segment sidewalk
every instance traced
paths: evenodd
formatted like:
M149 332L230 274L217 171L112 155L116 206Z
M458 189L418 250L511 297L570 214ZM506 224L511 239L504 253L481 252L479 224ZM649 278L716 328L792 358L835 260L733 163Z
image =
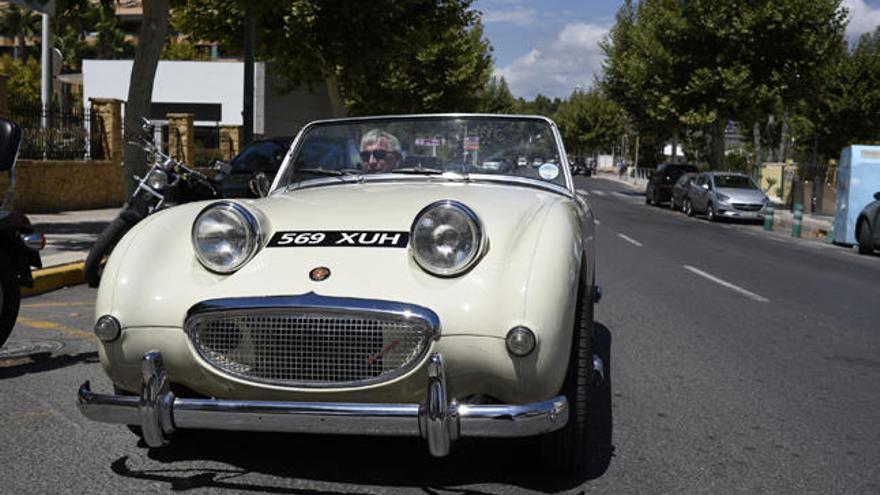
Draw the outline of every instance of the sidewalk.
M828 215L808 214L804 213L802 218L801 229L801 237L825 240L833 224L834 217ZM635 191L644 193L646 185L646 180L629 177L625 177L621 178L615 173L598 172L596 176L603 179L620 183L626 185ZM776 231L791 231L793 222L793 213L787 209L778 207L774 209L774 220L773 229Z
M36 232L44 234L46 239L46 247L40 252L43 268L33 270L34 284L33 289L23 288L22 293L25 297L39 294L64 287L83 283L84 262L92 245L103 230L118 214L119 208L73 211L50 214L26 214Z

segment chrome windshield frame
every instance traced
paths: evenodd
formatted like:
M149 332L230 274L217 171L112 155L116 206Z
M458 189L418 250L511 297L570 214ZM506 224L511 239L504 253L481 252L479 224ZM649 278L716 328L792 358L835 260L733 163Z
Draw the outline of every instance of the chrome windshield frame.
M462 182L477 181L513 184L543 189L555 192L574 198L575 190L566 152L560 131L554 121L547 117L538 115L495 114L475 113L445 113L439 114L391 115L327 119L312 121L302 128L293 141L272 184L268 196L281 192L330 185L369 182L441 180L445 182L454 181ZM292 164L292 158L302 143L304 137L313 127L321 125L347 123L355 124L380 120L447 119L460 119L462 118L515 120L537 120L545 122L550 125L559 155L559 160L565 180L565 186L542 180L512 175L470 173L449 175L417 175L389 173L385 174L365 174L314 178L282 185L282 181Z

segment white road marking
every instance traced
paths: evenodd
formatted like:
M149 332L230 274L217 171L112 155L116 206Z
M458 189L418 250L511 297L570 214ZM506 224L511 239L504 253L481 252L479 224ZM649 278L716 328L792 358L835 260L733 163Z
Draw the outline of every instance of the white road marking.
M604 191L598 190L591 190L590 192L598 196L605 196L606 193Z
M619 234L617 235L626 241L638 247L643 247L642 243L639 242L621 233L617 233Z
M600 225L600 221L598 219L594 219L594 224L596 225Z
M577 189L576 192L576 193L584 196L588 196L590 195L588 191L584 190Z
M613 191L614 195L621 198L630 200L634 199L638 201L639 199L640 198L636 197L622 193L618 191Z
M749 291L743 288L730 283L716 277L710 274L689 265L683 265L684 268L711 281L719 284L758 302L769 302L769 299Z

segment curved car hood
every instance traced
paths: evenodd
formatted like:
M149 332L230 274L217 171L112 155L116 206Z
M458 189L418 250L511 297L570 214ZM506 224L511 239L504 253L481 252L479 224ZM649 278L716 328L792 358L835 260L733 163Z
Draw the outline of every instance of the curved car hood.
M181 326L187 310L200 301L219 298L302 294L314 292L322 295L400 301L430 307L443 317L447 333L504 335L506 330L529 319L530 311L526 306L531 292L563 298L579 277L575 267L581 253L576 201L561 194L528 187L482 183L419 182L339 184L277 193L265 199L237 201L248 206L260 217L266 243L277 231L375 231L408 232L418 211L436 201L450 199L465 203L480 217L488 243L482 258L471 271L459 277L441 278L426 274L413 260L409 248L347 247L264 247L241 270L227 276L210 273L195 260L189 233L194 218L209 202L193 203L174 207L147 218L126 236L111 256L99 290L97 314L115 313L129 326ZM328 267L333 274L323 282L310 281L308 273L318 266ZM490 316L498 313L498 301L505 301L505 324L500 324ZM539 283L531 277L536 269L542 274Z
M761 191L754 189L724 188L716 188L716 192L731 197L730 202L753 204L762 204L764 201L764 195Z
M515 235L525 224L533 220L541 209L563 198L558 194L527 188L487 184L441 182L430 183L387 182L383 183L342 184L335 186L324 186L275 194L255 204L270 220L272 230L376 230L409 231L412 223L419 211L433 202L447 199L459 201L470 207L481 219L490 237Z

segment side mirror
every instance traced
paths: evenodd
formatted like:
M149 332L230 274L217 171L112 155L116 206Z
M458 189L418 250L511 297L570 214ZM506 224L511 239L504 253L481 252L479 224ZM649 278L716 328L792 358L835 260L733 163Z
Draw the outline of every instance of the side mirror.
M14 165L21 141L21 129L16 123L5 119L0 119L0 171L6 171L11 170Z
M267 197L271 184L264 172L258 172L249 180L248 185L250 191L254 197Z
M705 183L701 185L702 188L706 190L709 190L709 184L707 183Z
M225 161L221 160L216 160L214 163L212 168L216 171L222 174L227 175L231 172L231 164Z
M873 199L880 201L880 191L879 191L875 193L873 197L875 198Z

